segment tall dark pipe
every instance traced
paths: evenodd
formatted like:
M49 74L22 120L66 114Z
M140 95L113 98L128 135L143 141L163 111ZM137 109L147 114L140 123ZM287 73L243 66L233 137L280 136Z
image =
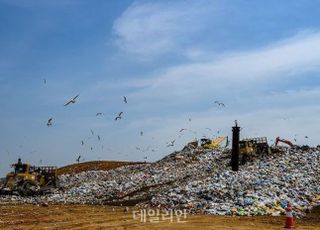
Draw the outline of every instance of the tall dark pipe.
M239 141L240 127L238 127L237 122L238 121L235 121L235 125L236 126L232 127L233 136L232 141L232 153L231 162L232 170L234 171L238 171L239 169L239 150L240 152L239 145Z

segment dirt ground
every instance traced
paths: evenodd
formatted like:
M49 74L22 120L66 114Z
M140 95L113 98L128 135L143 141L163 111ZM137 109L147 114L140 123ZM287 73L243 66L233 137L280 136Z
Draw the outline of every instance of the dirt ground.
M177 216L173 215L173 219L165 219L160 223L150 223L150 216L145 215L141 223L141 210L136 210L130 209L126 211L123 207L98 206L82 205L50 205L46 206L26 205L0 204L0 229L120 229L193 229L224 229L228 230L235 229L245 230L252 229L283 229L285 220L285 216L277 217L231 217L219 216L197 215L187 215L185 219L182 214L180 221L185 221L185 223L178 222ZM320 208L310 214L305 219L296 220L296 229L308 229L313 230L320 229Z

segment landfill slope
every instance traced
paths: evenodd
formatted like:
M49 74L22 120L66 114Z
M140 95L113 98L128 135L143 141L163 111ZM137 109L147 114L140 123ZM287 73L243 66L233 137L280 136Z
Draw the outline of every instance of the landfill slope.
M59 168L57 173L58 175L67 174L76 174L84 171L99 170L108 170L116 168L127 165L138 164L142 164L145 162L136 162L118 161L88 161L90 162L85 162L69 165Z
M216 150L207 150L200 148L186 148L181 151L173 153L157 162L137 165L129 165L106 171L90 171L74 174L60 175L61 189L49 195L40 197L2 197L2 201L25 202L33 203L38 202L83 204L134 205L142 207L152 207L186 209L193 213L202 213L222 215L269 215L276 216L284 214L286 202L289 201L293 203L295 215L302 216L315 206L320 204L320 171L318 166L320 157L319 148L303 148L285 149L274 153L261 156L242 166L238 172L233 172L229 166L230 158L230 153Z

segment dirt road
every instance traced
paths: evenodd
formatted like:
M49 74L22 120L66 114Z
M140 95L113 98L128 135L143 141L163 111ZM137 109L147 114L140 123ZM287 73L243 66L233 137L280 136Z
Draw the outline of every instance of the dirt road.
M185 219L181 217L180 221L187 221L184 223L178 223L175 215L173 221L169 220L164 220L160 223L150 223L150 217L146 216L144 224L139 216L139 210L133 215L134 210L130 209L127 211L121 207L114 208L106 206L72 205L51 205L47 206L25 205L0 204L0 229L120 229L193 229L225 229L229 230L234 229L246 230L251 229L283 229L284 221L284 217L232 217L200 215L187 215ZM307 218L302 220L297 220L297 229L308 229L313 230L320 229L319 212L315 212Z

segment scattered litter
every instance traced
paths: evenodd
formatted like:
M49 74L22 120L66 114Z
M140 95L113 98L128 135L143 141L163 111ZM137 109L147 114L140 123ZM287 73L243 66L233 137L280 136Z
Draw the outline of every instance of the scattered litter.
M219 215L233 215L248 216L267 215L276 216L284 214L287 202L291 202L293 206L293 212L295 216L302 216L313 207L320 204L320 148L306 147L297 147L291 148L277 147L277 151L259 156L241 166L238 172L232 171L230 165L230 151L224 151L217 149L205 149L189 143L182 151L176 151L156 162L136 165L129 165L107 171L88 171L77 174L68 174L60 176L59 180L61 188L50 194L36 197L0 196L0 202L51 204L56 203L120 205L127 206L136 205L142 207L160 207L166 209L187 209L192 213L203 213Z

